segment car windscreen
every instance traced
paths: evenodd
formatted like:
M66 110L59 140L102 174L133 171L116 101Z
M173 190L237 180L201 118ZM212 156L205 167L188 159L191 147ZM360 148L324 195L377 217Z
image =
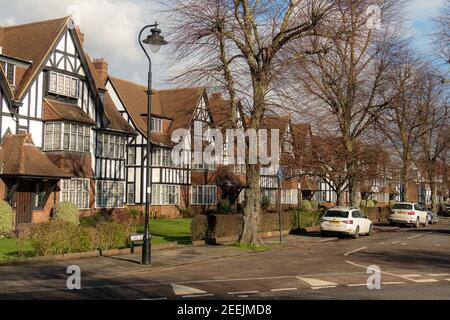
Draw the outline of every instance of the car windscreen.
M395 204L392 209L407 210L412 210L412 205L410 204Z
M324 217L339 218L348 218L349 213L348 211L332 210L328 210L324 216Z

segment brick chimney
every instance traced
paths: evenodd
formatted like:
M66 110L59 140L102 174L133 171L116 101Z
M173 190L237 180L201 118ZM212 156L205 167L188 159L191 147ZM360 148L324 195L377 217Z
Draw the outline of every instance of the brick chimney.
M102 80L102 83L105 83L108 75L108 64L104 58L93 59L93 64Z
M213 92L212 94L212 98L215 99L220 99L222 98L222 94L219 92Z
M75 28L78 35L78 37L82 46L84 45L85 36L84 33L81 32L81 29L79 25L78 24Z

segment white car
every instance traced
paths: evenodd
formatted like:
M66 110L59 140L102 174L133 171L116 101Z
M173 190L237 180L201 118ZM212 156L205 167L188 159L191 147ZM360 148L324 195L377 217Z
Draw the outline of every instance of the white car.
M366 215L358 209L350 207L334 207L327 210L323 217L321 219L320 227L322 236L326 236L332 234L342 234L349 235L356 239L361 235L372 235L373 231L373 225Z
M412 225L419 229L421 224L425 226L428 224L428 215L426 211L420 205L416 203L405 202L395 203L390 212L389 220L390 224L403 224Z

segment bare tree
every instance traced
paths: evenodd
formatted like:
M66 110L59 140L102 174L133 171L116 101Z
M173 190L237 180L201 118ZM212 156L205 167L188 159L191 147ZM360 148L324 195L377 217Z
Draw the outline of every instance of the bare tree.
M183 79L190 78L200 81L207 79L214 83L222 84L229 94L231 103L235 101L234 94L238 99L250 101L247 105L248 127L254 129L260 129L264 115L273 102L271 98L271 91L276 89L275 80L280 77L280 65L277 60L285 47L295 40L308 38L320 33L334 7L335 0L276 1L242 0L177 0L169 9L173 23L172 32L176 41L174 60L181 65ZM244 211L244 223L239 242L256 244L261 242L258 236L261 197L260 184L260 165L247 164L246 177L247 188Z
M435 46L439 55L446 63L450 63L450 0L446 0L441 10L441 13L439 17L435 19L435 24L436 30L434 34L435 41Z
M372 24L374 17L368 9L373 2L364 0L354 0L350 1L338 1L337 6L338 10L334 12L335 23L343 27L344 31L337 37L324 39L320 37L314 38L309 45L316 54L305 57L301 54L295 56L295 51L291 52L292 59L296 59L298 68L289 68L293 84L300 84L299 90L303 95L297 98L303 102L298 109L301 115L316 119L321 131L327 131L342 138L343 145L348 155L353 154L355 150L355 144L358 139L362 139L377 117L389 104L398 93L388 86L388 79L391 68L396 62L395 53L401 42L398 36L398 25L403 1L388 0L376 1L382 15L382 29L378 30ZM346 163L346 169L349 173L349 182L350 200L353 206L359 206L360 196L360 188L357 176L350 174L359 171L357 158L347 158Z

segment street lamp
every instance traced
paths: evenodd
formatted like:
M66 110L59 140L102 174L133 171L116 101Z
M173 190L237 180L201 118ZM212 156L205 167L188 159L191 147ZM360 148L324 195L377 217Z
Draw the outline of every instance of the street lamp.
M161 31L158 27L157 23L145 26L139 33L138 41L148 60L149 64L147 98L147 138L146 151L147 155L146 174L146 189L145 212L145 220L144 235L142 253L142 264L147 265L151 264L151 236L149 227L150 213L151 187L151 181L152 177L151 172L151 162L152 158L151 147L151 141L150 139L151 131L152 91L152 64L150 56L144 46L144 44L148 45L153 53L157 53L160 49L162 45L166 45L167 41L160 35ZM144 40L142 40L142 34L147 28L151 28L151 34Z

